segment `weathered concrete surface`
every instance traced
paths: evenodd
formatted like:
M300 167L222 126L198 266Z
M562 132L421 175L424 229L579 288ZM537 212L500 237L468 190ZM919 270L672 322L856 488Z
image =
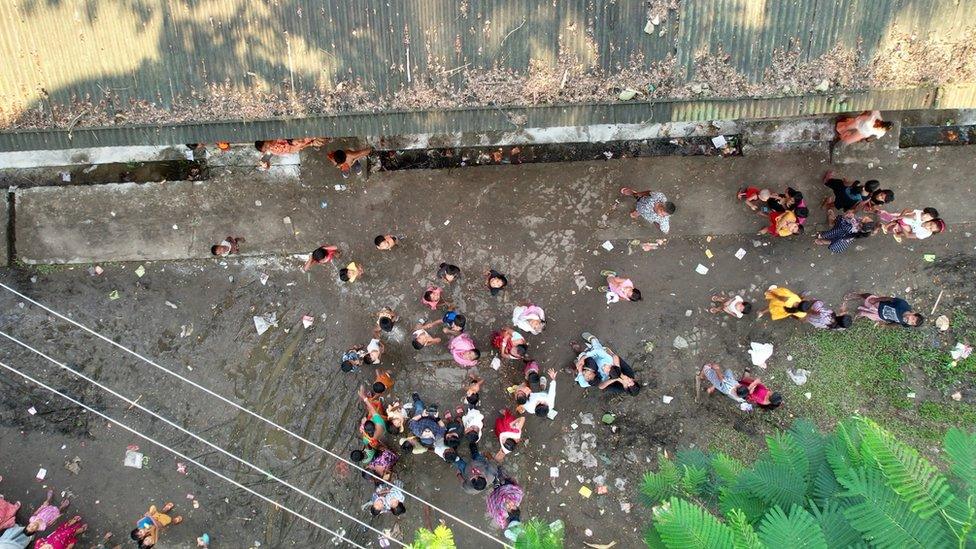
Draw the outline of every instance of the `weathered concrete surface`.
M9 211L9 203L6 193L0 193L0 201L2 201L2 205L0 205L0 267L5 267L8 265L9 247L8 239Z
M494 223L505 225L524 223L530 227L539 216L535 203L539 189L558 184L565 190L553 198L575 209L553 221L569 230L590 224L600 239L626 240L648 236L648 227L614 211L630 208L634 201L617 193L621 185L662 190L679 206L672 223L672 237L755 233L764 225L758 216L729 214L737 188L748 185L800 188L814 212L827 190L819 183L827 167L827 150L818 151L766 152L731 158L661 157L592 162L469 168L438 172L407 171L372 174L367 185L361 177L342 181L333 169L303 180L285 175L267 175L260 180L230 176L207 182L174 182L17 190L17 256L27 263L81 263L110 261L195 259L209 257L209 246L227 235L245 235L244 254L289 254L306 252L344 232L341 223L357 225L366 219L348 219L344 212L365 206L371 221L418 200L474 205L493 213ZM976 156L964 146L939 150L906 149L860 164L851 159L837 170L842 176L896 182L897 208L916 205L937 207L950 224L976 220L968 201L974 183L965 174L976 172ZM467 183L473 178L490 180L490 185L475 188ZM511 193L505 203L493 199L502 188ZM958 178L961 183L947 190L943 181ZM458 219L429 220L430 224L465 222ZM822 217L815 213L810 226L816 226ZM336 184L348 185L346 192L333 189ZM309 163L314 164L318 155L310 155Z

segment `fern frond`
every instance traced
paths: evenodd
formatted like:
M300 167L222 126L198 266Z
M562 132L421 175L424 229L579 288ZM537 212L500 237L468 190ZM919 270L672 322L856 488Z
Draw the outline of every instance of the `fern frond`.
M522 523L521 531L514 544L516 549L563 549L564 528L560 525L558 528L554 528L538 519L533 519L526 522Z
M659 457L658 468L658 472L649 472L644 474L640 490L641 497L645 504L652 506L664 501L678 493L676 488L680 480L680 474L678 469L674 462L662 455Z
M792 477L802 479L805 492L812 478L809 468L809 462L805 451L796 440L792 434L787 432L779 432L766 438L770 460L775 464L788 467L792 472ZM793 490L797 490L800 486L795 486Z
M681 499L673 497L665 503L653 508L653 525L665 546L672 549L729 549L733 547L733 537L731 529L702 507Z
M719 508L724 516L730 516L736 510L741 511L746 517L749 523L756 523L766 511L768 507L762 500L756 497L744 487L738 486L734 487L721 487L719 495Z
M945 477L930 463L915 450L897 439L870 419L860 418L863 425L861 444L864 456L883 473L890 487L910 505L911 510L923 518L927 518L944 509L952 503L954 496Z
M972 496L976 501L976 433L966 432L954 427L946 432L944 439L944 450L950 461L950 469L955 478L964 490L967 498Z
M812 515L800 506L794 504L787 515L780 507L775 507L768 512L759 525L759 537L765 545L775 548L808 549L827 549L828 545L821 527Z
M700 449L695 448L683 449L676 452L675 462L679 467L684 466L692 466L708 470L712 460L711 456Z
M727 517L729 526L733 533L733 545L734 549L764 549L765 547L746 516L740 509L733 509Z
M707 484L709 480L709 471L704 468L692 465L684 465L684 471L681 480L681 484L684 491L690 495L699 496L708 490Z
M804 419L797 419L790 428L789 432L795 441L803 450L807 457L808 467L811 482L822 465L826 463L825 452L825 438L811 421Z
M942 520L934 518L922 518L888 486L886 480L880 471L862 468L854 471L847 477L838 479L845 489L839 496L853 499L842 511L851 526L860 533L864 539L874 547L898 548L939 549L952 547L947 527Z
M841 487L837 481L834 471L825 460L821 465L819 469L814 475L813 484L811 488L811 495L814 500L822 505L834 498L836 494L840 491Z
M711 462L711 466L720 485L731 486L736 482L740 474L744 471L745 467L741 462L723 453L719 453L714 455Z
M456 549L456 545L453 536L452 530L444 524L440 524L432 531L425 528L420 528L416 531L414 542L408 547L411 549Z
M861 534L851 526L844 514L842 504L837 501L831 501L820 507L811 502L809 509L811 513L820 526L825 536L829 547L848 547L864 542Z
M745 471L741 477L751 493L762 500L770 507L777 505L788 508L793 505L802 505L806 499L805 490L805 478L799 471L787 464L776 463L769 461L760 461L750 470Z
M827 436L825 443L825 456L837 478L846 477L853 469L861 466L863 462L859 447L860 436L858 424L851 420L847 420L837 425L833 434Z

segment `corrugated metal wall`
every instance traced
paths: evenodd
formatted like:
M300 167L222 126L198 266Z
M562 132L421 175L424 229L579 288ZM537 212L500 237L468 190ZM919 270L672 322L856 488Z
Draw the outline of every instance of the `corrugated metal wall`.
M869 59L892 26L958 38L976 18L976 0L679 0L679 9L663 21L664 36L644 34L649 2L636 0L6 0L0 3L0 115L25 107L50 107L87 94L99 98L107 89L124 98L170 105L174 98L205 94L210 86L278 92L328 90L341 81L358 80L375 95L387 96L405 87L409 73L412 79L459 67L504 68L524 74L530 60L552 64L562 52L610 72L639 54L647 67L674 54L685 81L695 80L695 56L728 53L735 68L757 82L783 48L799 49L804 60L813 59L839 45L858 49ZM473 131L505 128L480 126L488 120L501 120L497 114L455 116L429 112L418 115L386 112L378 122L362 116L316 117L352 134L417 131L420 127ZM836 111L822 99L787 98L780 101L738 102L734 111L757 117L808 114L812 104ZM728 113L727 101L676 102L668 116L715 118L714 113ZM914 100L934 101L929 90L905 93L901 108L925 108ZM19 138L0 133L0 148L14 147ZM955 91L945 100L954 105L973 95ZM649 106L643 110L661 115L661 108ZM151 135L139 130L131 133L149 139ZM585 119L601 119L595 112Z

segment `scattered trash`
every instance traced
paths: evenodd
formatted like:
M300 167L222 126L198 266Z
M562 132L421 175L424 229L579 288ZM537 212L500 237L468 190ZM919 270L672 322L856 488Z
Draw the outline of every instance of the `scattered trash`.
M614 248L613 244L608 240L601 244L601 247L607 251L612 251Z
M198 500L194 499L192 502L192 505L194 509L198 509L200 505Z
M173 309L178 309L178 306L175 304L169 301L165 301L165 304Z
M70 460L65 462L64 468L74 475L79 475L81 468L81 457L76 456Z
M941 315L936 319L935 324L937 328L941 331L947 331L950 327L950 322L949 318L945 315Z
M36 415L37 413L37 411L35 407L32 406L27 410L30 415Z
M630 88L627 88L620 92L618 99L622 101L628 101L634 98L639 92Z
M346 185L342 184L337 184L335 185L334 186L334 190L338 191L342 191L347 190L348 187Z
M915 399L916 397L916 393L914 392L910 392L906 394L906 397L910 399Z
M630 513L631 509L631 503L627 502L620 502L620 510L626 513Z
M143 265L139 265L135 270L134 272L136 276L140 278L144 276L146 272L146 271Z
M589 498L592 494L592 490L588 487L584 485L579 490L579 494L585 498Z
M582 425L587 425L591 426L595 425L595 421L594 417L592 413L580 413L580 421Z
M673 347L676 349L688 349L689 345L688 341L684 338L680 336L675 336L673 343Z
M266 313L265 315L257 316L253 316L253 321L258 335L261 335L271 327L277 327L276 313Z
M811 392L807 392L805 393L804 394L805 398L808 400L812 399L812 394Z
M47 470L44 468L40 468L37 473L36 475L36 479L41 481L44 480L47 474Z
M291 224L292 222L291 218L288 216L287 216L283 218L283 223L286 224Z
M815 91L823 92L827 92L830 87L830 80L825 78L818 85L814 87Z
M142 469L143 463L144 455L136 449L130 448L126 450L123 464L124 466L138 469Z
M449 219L447 220L445 220L444 225L445 226L449 225L450 221Z
M260 207L262 206L262 202L259 200L255 200L254 203L255 206Z
M923 256L923 260L927 262L934 262L936 258L936 254L924 254Z
M35 275L33 276L31 276L30 279L31 283L36 283L37 281L37 276Z
M197 546L201 548L208 548L210 541L210 537L206 532L197 538Z
M116 300L120 298L120 294L119 294L118 290L113 290L113 291L109 293L109 300Z
M601 420L604 424L609 425L613 424L616 418L616 416L612 413L607 412L609 413L605 413L602 417Z
M602 485L598 486L596 491L598 495L604 495L608 493L608 487L605 485Z
M705 252L706 257L710 259L713 258L713 254L711 250L710 249L706 249Z
M320 207L321 209L325 209L328 207L328 203L326 200L322 200L321 202L320 200Z
M698 274L702 275L706 275L709 271L708 267L705 266L701 264L698 264L695 270Z
M188 475L186 463L178 462L176 464L176 468L177 472L184 475ZM188 499L193 499L190 496L192 495L188 493Z
M764 368L766 368L766 363L773 353L774 348L772 344L762 343L750 342L751 349L748 351L751 356L752 363L757 366Z
M644 342L644 349L645 353L652 353L655 347L654 343L651 341L648 341Z
M552 409L551 408L547 415L547 419L553 420L555 419L559 411Z
M955 391L951 396L951 398L955 401L961 401L962 397L962 395L960 391Z
M687 317L691 317L693 313L693 311L689 309L685 311L685 316Z
M496 356L491 360L490 367L495 370L497 371L499 370L501 366L501 362L500 358Z
M174 224L175 225L172 225L173 230L177 230L179 229L178 225Z
M260 282L262 285L266 285L270 277L267 273L261 273L259 278Z
M313 325L314 321L314 317L309 315L304 315L302 318L302 323L304 328L307 329L311 327Z
M645 242L640 245L643 250L646 251L656 250L658 249L667 242L667 239L661 238L653 242Z
M719 135L712 138L711 140L714 147L720 149L725 147L728 143L723 135Z
M654 23L650 20L648 20L643 30L646 34L653 34L655 29L655 27Z
M193 325L192 323L188 325L181 325L181 330L180 337L183 338L190 336L193 332Z
M59 172L60 177L63 183L64 182L70 182L71 180L71 176L70 172Z
M789 369L786 370L787 374L794 383L798 386L800 386L804 384L808 381L808 377L810 373L808 370L798 368L797 370Z
M557 467L550 467L550 478L558 478L559 476L559 468Z
M665 404L669 404L673 401L673 397L672 396L664 395L663 397L662 395L662 400Z
M968 358L971 354L974 348L969 345L960 342L956 344L955 348L950 352L951 355L954 360L962 360Z

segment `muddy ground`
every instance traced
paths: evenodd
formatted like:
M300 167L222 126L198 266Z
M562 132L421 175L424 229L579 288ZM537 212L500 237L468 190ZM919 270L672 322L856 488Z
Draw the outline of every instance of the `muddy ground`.
M460 403L462 372L441 349L413 350L408 343L412 322L434 317L418 300L441 260L459 264L465 273L446 293L468 317L471 333L487 351L490 331L509 323L514 304L527 298L544 307L550 322L542 336L529 336L532 353L544 367L564 368L574 359L568 344L583 330L593 332L631 362L646 385L638 397L612 397L575 386L567 374L560 372L555 420L527 419L527 442L504 465L528 489L522 515L567 523L567 547L616 541L619 547L637 547L650 512L638 502L637 485L659 451L694 445L711 448L735 429L754 439L790 421L790 404L772 414L743 414L718 396L696 405L693 373L707 360L742 369L749 341L779 343L809 327L748 317L737 322L706 313L711 293L740 291L760 308L762 290L772 283L811 292L833 304L852 289L904 296L928 313L941 289L945 303L969 298L961 273L971 255L971 152L958 148L944 152L917 151L880 171L872 164L840 167L859 177L870 173L905 193L897 206L934 206L958 213L948 233L921 243L898 244L880 235L837 257L812 244L812 236L773 242L750 233L749 212L732 198L739 184L756 181L797 186L819 204L819 179L827 165L826 150L768 154L761 158L665 158L374 174L368 182L352 180L348 191L336 192L317 152L304 157L298 190L275 195L310 220L298 238L339 244L346 257L365 264L365 278L353 284L340 283L332 266L301 273L301 258L281 255L215 260L100 264L102 275L92 274L90 265L6 269L0 280L165 366L345 456L356 445L355 427L362 408L354 396L357 386L372 379L372 369L342 375L337 356L350 345L368 342L372 313L385 305L395 308L403 319L388 341L384 365L392 369L400 399L415 391L447 408ZM191 465L183 476L171 454L3 373L1 492L30 506L43 499L44 485L71 492L73 508L92 524L88 542L106 530L123 539L150 502L175 501L187 518L156 547L187 547L204 530L214 538L213 547L312 547L328 545L332 537ZM194 431L380 529L392 528L408 541L417 527L435 525L442 516L408 500L406 516L373 518L358 507L369 500L371 485L331 458L148 366L3 291L1 328ZM112 416L367 546L376 546L377 536L81 382L6 340L0 346L2 361L63 389ZM498 537L485 515L484 497L462 493L451 468L432 455L403 457L397 471L410 490ZM659 238L658 230L630 219L620 185L665 189L679 205L671 237L662 249L646 252L628 245L629 240ZM513 365L492 371L486 351L477 369L487 380L483 395L488 423L510 399L505 389L518 377ZM642 302L608 305L598 289L603 268L631 276L646 298ZM483 289L480 273L489 265L509 275L511 287L496 298ZM449 520L461 548L491 546L482 535ZM383 254L372 248L372 236L387 231L404 236L401 247ZM788 382L785 356L775 355L765 376L774 389ZM137 443L150 460L142 470L121 466L125 447ZM923 161L947 186L920 188L913 165ZM251 317L275 312L280 325L258 336ZM941 274L922 258L927 252L953 260ZM78 455L82 471L74 476L62 464ZM605 411L616 414L615 430L599 422ZM498 450L487 428L482 450ZM589 457L577 451L585 441L596 441ZM45 482L32 480L41 466L49 471ZM676 335L688 340L688 349L674 349ZM247 219L227 220L246 234ZM316 317L310 330L300 324L304 314ZM583 484L595 491L588 499L578 494ZM710 269L706 276L694 272L699 262ZM560 467L558 480L548 478L552 466ZM609 491L598 496L599 476ZM329 198L324 210L313 196Z

